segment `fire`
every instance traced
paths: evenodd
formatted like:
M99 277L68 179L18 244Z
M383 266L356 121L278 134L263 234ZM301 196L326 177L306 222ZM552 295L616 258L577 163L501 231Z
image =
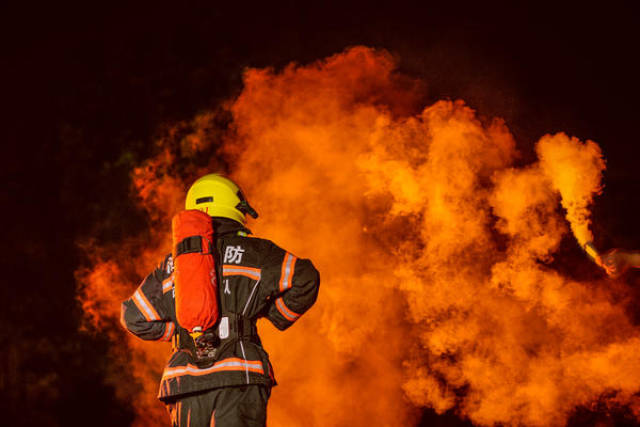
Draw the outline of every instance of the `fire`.
M640 388L639 330L624 313L624 284L579 282L552 269L549 265L569 231L558 203L565 207L570 226L581 244L590 240L588 205L599 191L604 164L599 147L561 134L544 136L537 145L538 162L517 168L515 141L502 120L485 121L461 101L439 101L415 114L414 82L396 72L393 59L387 53L359 46L308 66L290 65L281 71L249 69L244 76L244 90L229 106L234 119L217 156L212 157L208 167L196 168L215 143L214 113L201 114L189 125L193 131L183 138L177 131L160 141L161 153L133 172L136 197L151 216L153 227L115 248L91 247L93 266L79 272L80 298L90 321L113 339L113 362L109 377L122 399L131 401L139 414L137 425L156 425L166 421L163 406L153 400L168 347L131 338L117 326L118 306L140 280L170 249L170 217L181 209L186 189L198 174L220 170L221 158L229 162L231 172L261 216L249 225L256 235L271 239L299 256L311 258L322 275L319 301L295 326L283 334L261 320L258 325L280 385L274 389L269 408L270 425L415 425L421 407L430 407L441 413L450 409L477 424L563 425L577 406L601 402L610 406L639 407L634 395ZM123 386L123 377L134 380L135 386Z

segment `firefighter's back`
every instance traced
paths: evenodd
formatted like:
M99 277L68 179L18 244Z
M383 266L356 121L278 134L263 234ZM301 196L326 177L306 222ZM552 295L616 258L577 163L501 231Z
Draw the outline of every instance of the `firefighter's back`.
M284 330L293 324L316 300L319 284L319 274L309 260L299 258L268 240L246 236L246 229L229 221L215 220L217 261L219 282L218 290L220 318L215 328L219 340L214 357L203 360L196 358L194 344L185 330L178 325L175 343L176 350L172 356L164 373L160 390L160 398L164 399L217 387L256 384L272 387L276 382L267 352L262 346L256 326L257 318L266 317L278 328Z
M266 317L280 330L287 329L315 303L319 288L319 274L310 260L299 258L268 240L248 236L251 232L244 227L245 214L257 218L257 214L248 203L235 183L219 175L209 174L196 181L187 193L186 209L204 212L211 217L213 241L210 254L214 257L208 265L215 265L215 277L211 277L217 304L192 304L191 307L203 307L205 323L209 326L211 318L216 319L206 307L216 306L218 315L214 324L198 335L192 324L189 331L181 326L176 315L176 292L176 283L175 260L169 254L153 272L146 277L133 295L122 304L122 323L130 332L145 340L172 340L173 351L163 373L158 397L166 403L174 426L224 425L263 426L266 420L266 406L271 387L276 384L271 363L258 335L256 324L257 318ZM192 253L192 238L189 244L180 246L184 253ZM186 316L196 318L194 325L199 326L199 313L190 313ZM206 335L206 353L202 350L199 340ZM200 252L204 257L206 245L200 244ZM202 236L195 243L209 240ZM210 298L211 292L200 293ZM199 287L193 287L197 296Z

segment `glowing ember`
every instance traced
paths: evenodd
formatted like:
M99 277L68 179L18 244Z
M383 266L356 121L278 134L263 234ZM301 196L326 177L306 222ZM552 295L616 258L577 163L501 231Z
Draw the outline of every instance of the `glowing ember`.
M420 407L431 407L440 413L452 408L477 424L503 423L547 426L565 423L574 407L595 402L636 407L633 395L640 387L639 331L628 319L613 292L623 292L620 286L576 282L546 266L569 231L558 205L565 207L571 227L581 244L590 241L588 205L600 188L600 175L604 165L599 148L594 142L581 143L562 134L542 137L536 148L540 161L519 169L512 165L518 154L511 134L499 119L485 125L464 102L439 101L416 115L408 113L415 100L406 78L394 74L394 63L386 53L358 47L309 66L289 66L282 71L248 69L243 91L232 105L233 123L221 153L231 164L231 173L262 217L249 225L254 232L314 261L323 278L318 304L291 329L282 334L266 323L258 323L266 350L270 352L279 384L274 390L268 411L271 425L335 425L410 425L418 419ZM112 336L114 361L111 376L123 400L132 400L139 414L138 425L156 425L167 420L162 405L154 401L158 379L169 348L155 343L143 343L117 329L118 305L170 248L170 217L182 207L186 189L197 174L216 171L214 167L191 170L188 177L172 172L198 158L210 145L211 114L196 118L194 133L183 140L180 157L167 149L133 173L137 194L154 221L154 228L116 248L89 248L96 255L93 267L78 274L82 300L89 319ZM132 376L139 387L121 388L122 375Z

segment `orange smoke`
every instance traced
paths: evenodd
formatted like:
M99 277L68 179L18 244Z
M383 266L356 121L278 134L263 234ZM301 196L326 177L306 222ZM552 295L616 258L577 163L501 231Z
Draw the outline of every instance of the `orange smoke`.
M512 166L518 155L512 135L501 120L482 121L463 102L440 101L416 114L410 111L416 100L409 80L394 71L394 62L386 52L357 47L308 66L290 65L281 71L253 69L246 71L244 92L229 107L234 118L219 154L231 164L231 172L261 216L248 226L259 236L271 239L299 256L311 258L323 276L318 303L284 334L261 320L258 325L280 385L273 390L268 419L273 426L415 425L421 407L432 407L439 413L452 409L480 426L498 423L540 426L564 424L576 406L599 402L636 409L634 394L640 389L639 329L626 317L622 304L625 288L622 284L580 283L548 267L568 229L558 207L561 200L578 239L588 239L588 206L593 194L598 192L603 161L596 143L583 144L562 134L543 137L536 147L540 161L520 169ZM115 249L92 247L94 265L78 273L81 297L89 320L112 336L114 360L109 380L120 389L120 398L132 400L139 415L136 425L155 425L165 417L161 404L152 401L168 347L138 341L117 328L118 305L170 248L169 218L181 208L186 190L197 175L219 170L220 158L213 158L206 169L192 166L215 142L212 114L196 117L187 137L172 133L159 143L162 153L133 172L136 194L152 219L153 227ZM122 377L133 378L137 386L121 387Z
M581 246L593 240L593 236L589 228L590 220L589 206L592 202L595 195L601 193L602 189L601 182L602 172L605 168L605 163L599 146L594 141L588 141L584 144L575 138L570 138L562 133L552 136L548 135L542 138L536 147L542 169L552 182L552 187L560 193L562 205L567 211L567 218L574 234Z

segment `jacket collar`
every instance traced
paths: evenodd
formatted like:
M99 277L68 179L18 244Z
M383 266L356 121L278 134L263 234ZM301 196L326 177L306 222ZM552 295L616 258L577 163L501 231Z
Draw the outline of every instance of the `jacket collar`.
M242 232L247 234L251 234L251 231L240 223L236 221L230 219L219 217L212 217L212 221L214 230L216 235L222 236L230 234L238 234L238 232Z

